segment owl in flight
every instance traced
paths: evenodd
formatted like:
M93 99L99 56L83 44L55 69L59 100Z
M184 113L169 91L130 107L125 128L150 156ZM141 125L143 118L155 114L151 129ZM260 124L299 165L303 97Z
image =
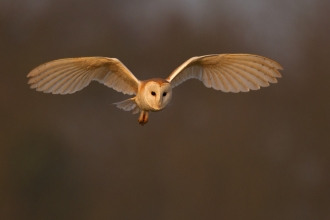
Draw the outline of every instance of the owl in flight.
M138 120L139 124L144 125L148 122L148 115L149 111L155 112L164 109L170 102L172 95L172 89L188 79L195 78L203 82L206 87L211 88L225 92L246 92L264 87L269 86L269 83L277 83L276 79L281 77L279 70L283 70L280 64L268 58L256 55L248 54L214 54L202 56L192 57L175 69L166 79L156 78L140 81L133 75L127 67L116 58L98 57L88 57L60 59L43 64L31 71L27 76L30 78L28 82L32 88L46 93L61 94L70 94L80 90L87 86L93 80L97 81L119 92L130 95L136 96L120 102L114 103L117 107L126 111L132 110L133 114L141 112Z

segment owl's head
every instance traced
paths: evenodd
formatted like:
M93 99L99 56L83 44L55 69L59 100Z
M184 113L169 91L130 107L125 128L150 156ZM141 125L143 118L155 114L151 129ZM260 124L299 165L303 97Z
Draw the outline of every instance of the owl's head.
M158 111L166 107L169 103L171 99L172 95L172 88L169 82L165 80L161 79L152 79L145 84L144 93L144 97L147 104L149 105L152 110Z

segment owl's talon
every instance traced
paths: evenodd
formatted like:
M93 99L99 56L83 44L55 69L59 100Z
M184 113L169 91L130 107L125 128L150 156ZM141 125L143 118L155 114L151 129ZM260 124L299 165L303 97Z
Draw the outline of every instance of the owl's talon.
M143 126L148 122L148 112L146 111L141 111L140 118L139 116L138 123Z

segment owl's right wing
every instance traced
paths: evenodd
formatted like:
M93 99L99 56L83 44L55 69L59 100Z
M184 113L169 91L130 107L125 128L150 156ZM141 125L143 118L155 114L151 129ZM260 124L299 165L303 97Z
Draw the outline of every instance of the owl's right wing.
M224 91L225 92L246 92L250 90L256 90L262 87L269 86L269 82L273 84L277 82L276 78L282 77L278 70L282 70L281 65L274 61L268 58L256 55L248 54L214 54L212 55L208 55L191 58L185 62L172 72L166 80L170 82L173 88L174 87L189 79L195 78L203 82L206 87Z
M81 58L71 58L55 60L41 65L30 72L27 76L30 78L28 82L31 86L31 88L36 88L37 91L42 91L46 93L63 94L73 93L82 89L88 85L93 80L97 81L119 92L131 95L137 93L140 82L117 58L95 57L83 57Z

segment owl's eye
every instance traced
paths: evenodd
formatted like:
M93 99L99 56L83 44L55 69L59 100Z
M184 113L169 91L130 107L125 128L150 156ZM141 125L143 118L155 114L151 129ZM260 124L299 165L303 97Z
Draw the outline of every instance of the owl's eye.
M151 93L152 96L155 96L156 94L153 90Z
M163 96L166 96L168 94L165 92L164 91Z

